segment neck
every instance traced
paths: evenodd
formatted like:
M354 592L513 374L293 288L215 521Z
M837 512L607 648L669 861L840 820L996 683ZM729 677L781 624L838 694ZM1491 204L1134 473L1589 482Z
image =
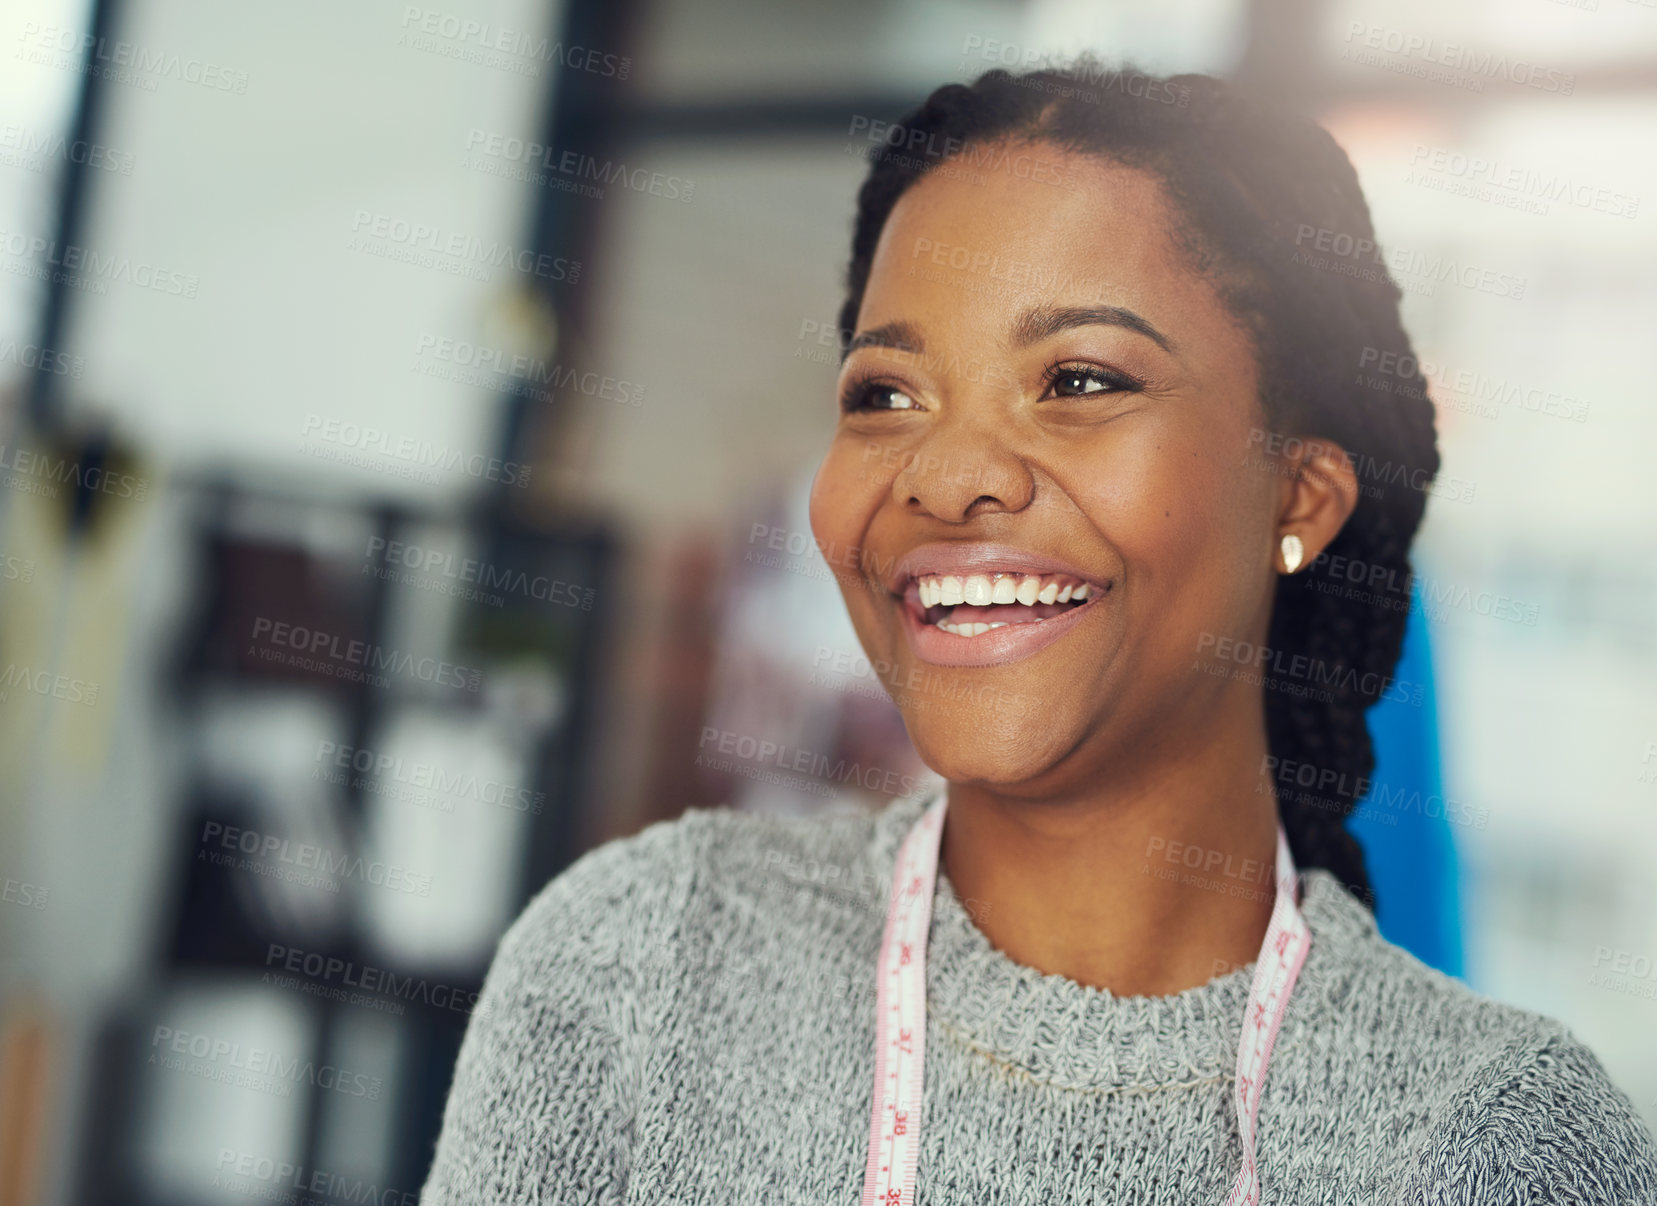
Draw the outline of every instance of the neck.
M940 860L958 896L987 904L975 920L993 946L1018 963L1122 996L1168 995L1198 986L1258 957L1275 898L1276 810L1270 777L1261 768L1239 776L1238 767L1263 768L1264 737L1251 757L1226 741L1136 782L1095 780L1086 795L1038 798L1010 795L979 784L951 784Z

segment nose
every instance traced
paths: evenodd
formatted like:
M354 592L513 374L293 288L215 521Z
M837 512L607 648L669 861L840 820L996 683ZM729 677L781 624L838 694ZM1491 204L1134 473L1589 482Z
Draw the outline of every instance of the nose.
M941 422L910 454L902 469L895 475L892 486L894 501L907 510L927 514L949 523L963 523L984 513L1021 511L1031 503L1035 481L1027 464L998 436L993 423L973 423L957 420Z

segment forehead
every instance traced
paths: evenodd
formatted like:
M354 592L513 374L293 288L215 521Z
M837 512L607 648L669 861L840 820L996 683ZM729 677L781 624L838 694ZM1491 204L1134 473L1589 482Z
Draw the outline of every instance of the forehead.
M958 318L974 312L991 322L1039 304L1108 304L1130 306L1157 323L1229 321L1211 284L1193 269L1175 239L1177 214L1159 179L1149 171L1039 143L1024 143L974 155L974 148L932 170L899 199L887 220L873 256L858 327L915 315L899 310L946 308Z

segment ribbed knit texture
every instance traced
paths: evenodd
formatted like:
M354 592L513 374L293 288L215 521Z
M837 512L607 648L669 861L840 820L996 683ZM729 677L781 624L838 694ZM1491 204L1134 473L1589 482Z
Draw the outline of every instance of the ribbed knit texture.
M879 813L791 821L719 810L695 812L590 852L545 888L504 936L461 1050L423 1206L484 1203L856 1204L862 1191L874 1065L875 968L895 851L926 801L901 800ZM1261 1106L1259 1149L1265 1203L1657 1204L1657 1144L1592 1054L1557 1022L1484 999L1380 938L1369 913L1325 871L1305 873L1301 906L1314 937L1275 1047ZM990 945L940 867L928 955L928 1032L917 1206L1187 1205L1222 1202L1241 1166L1231 1082L1253 964L1171 997L1120 997L1017 964Z

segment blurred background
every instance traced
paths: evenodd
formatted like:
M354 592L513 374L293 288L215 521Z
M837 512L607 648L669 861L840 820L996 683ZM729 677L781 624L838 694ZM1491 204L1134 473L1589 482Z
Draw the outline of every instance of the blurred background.
M0 1205L414 1199L426 1171L454 1056L496 938L532 894L585 849L696 805L794 811L873 807L928 783L855 640L805 522L804 493L834 421L835 316L855 190L889 123L939 83L1094 52L1156 71L1199 70L1245 79L1324 121L1358 165L1438 407L1447 491L1429 505L1403 679L1422 690L1377 712L1377 787L1353 824L1372 852L1383 931L1484 993L1565 1019L1657 1124L1657 665L1653 327L1657 325L1657 6L1646 0L969 0L634 0L208 4L185 0L10 0L0 28L0 848Z

